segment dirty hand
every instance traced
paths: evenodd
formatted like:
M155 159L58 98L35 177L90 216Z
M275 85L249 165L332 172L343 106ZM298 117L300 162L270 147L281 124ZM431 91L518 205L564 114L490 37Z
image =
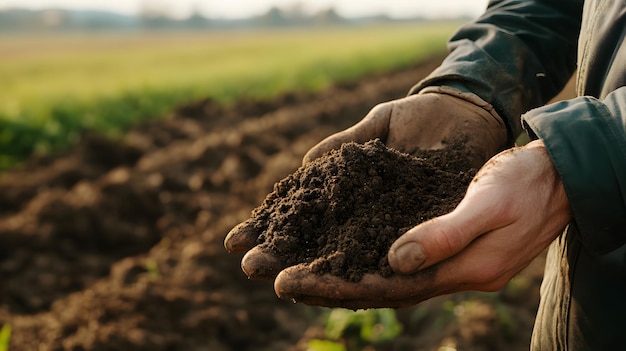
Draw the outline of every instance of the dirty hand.
M523 147L508 150L492 158L477 174L460 204L453 212L418 225L407 232L394 243L388 253L389 262L397 274L390 278L368 275L360 283L349 283L331 275L317 276L310 273L300 265L286 268L275 279L275 289L280 298L289 298L312 305L337 306L352 308L397 307L412 305L434 296L465 290L495 291L501 288L538 255L560 234L571 218L570 207L561 181L541 141L534 141Z
M330 136L312 148L304 157L304 164L333 149L337 149L344 143L352 141L362 143L378 138L389 147L405 152L411 152L417 149L425 150L440 149L457 140L466 141L466 149L471 152L473 166L478 167L506 146L507 133L505 125L492 106L475 95L444 86L427 88L419 94L380 104L371 110L366 117L352 127Z
M492 107L474 94L464 93L450 87L430 87L419 94L381 104L372 109L364 119L350 128L327 138L311 149L304 157L305 163L319 157L326 152L339 147L347 141L364 142L377 138L381 139L388 146L401 151L410 152L417 149L438 149L461 138L467 142L466 146L472 153L474 165L478 167L506 145L507 134L505 125ZM251 279L273 279L284 267L279 260L266 253L262 252L256 247L258 232L244 222L233 229L226 238L225 246L229 252L248 252L242 262L242 268Z

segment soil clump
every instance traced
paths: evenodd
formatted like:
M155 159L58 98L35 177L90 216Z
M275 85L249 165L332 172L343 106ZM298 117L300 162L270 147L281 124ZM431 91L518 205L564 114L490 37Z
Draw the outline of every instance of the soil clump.
M366 273L376 273L386 277L392 276L393 272L387 260L387 251L394 241L412 227L422 222L452 211L461 200L476 171L470 167L462 143L456 143L439 150L417 151L412 156L387 147L378 139L362 144L348 143L305 165L276 184L273 192L268 195L262 205L253 211L250 221L260 233L259 242L262 248L282 260L288 266L306 263L312 272L320 274L329 273L357 283Z

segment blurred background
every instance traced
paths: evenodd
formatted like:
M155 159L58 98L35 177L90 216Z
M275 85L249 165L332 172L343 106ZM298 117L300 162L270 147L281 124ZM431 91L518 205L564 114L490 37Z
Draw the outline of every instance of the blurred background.
M299 167L304 153L323 138L357 122L377 103L401 97L443 60L447 40L459 26L480 15L488 1L455 0L324 1L74 0L0 0L0 277L0 350L321 350L527 350L539 292L543 263L540 259L498 293L468 293L440 297L408 309L353 311L309 307L276 299L271 283L249 281L239 268L240 255L226 254L222 242L228 230L248 216L277 182Z
M334 80L354 79L359 75L416 62L419 56L442 48L442 42L457 24L442 26L440 20L465 20L480 14L486 1L443 0L436 3L425 1L190 1L145 0L130 1L32 0L22 1L0 0L0 78L3 83L3 93L0 97L0 168L6 168L35 152L47 152L74 142L82 130L93 129L112 132L144 119L162 115L177 103L209 96L225 103L234 101L243 95L267 97L290 89L320 89Z

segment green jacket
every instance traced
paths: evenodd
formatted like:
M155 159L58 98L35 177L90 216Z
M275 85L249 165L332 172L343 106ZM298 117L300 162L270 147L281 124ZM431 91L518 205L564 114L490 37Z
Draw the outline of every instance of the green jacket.
M413 93L431 85L448 85L473 92L492 104L507 124L511 141L519 134L523 125L530 135L542 139L562 179L573 212L573 220L565 232L550 248L542 290L542 296L531 347L536 350L611 350L626 349L626 44L626 0L508 0L490 2L486 13L474 22L461 28L449 42L450 54L439 68L412 89ZM543 106L560 91L577 68L577 98Z

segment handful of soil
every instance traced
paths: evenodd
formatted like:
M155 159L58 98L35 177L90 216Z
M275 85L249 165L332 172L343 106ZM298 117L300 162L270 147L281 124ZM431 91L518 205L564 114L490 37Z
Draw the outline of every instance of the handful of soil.
M375 273L388 278L393 272L387 261L387 253L392 243L410 228L422 222L449 212L459 203L475 173L460 145L454 144L445 149L438 150L418 151L411 155L388 148L377 139L364 144L348 143L305 165L276 184L261 206L255 209L249 219L260 234L257 242L264 249L283 261L288 266L305 263L312 272L319 274L329 273L357 283L365 273Z

